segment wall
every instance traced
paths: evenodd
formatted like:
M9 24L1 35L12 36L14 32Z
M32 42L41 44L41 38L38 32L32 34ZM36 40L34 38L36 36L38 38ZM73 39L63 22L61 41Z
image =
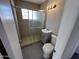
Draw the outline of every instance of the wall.
M47 4L48 1L44 2L41 6L41 10L42 9L46 10L47 7L52 5L55 4L58 6L54 9L50 10L47 11L46 24L46 28L52 30L52 31L54 34L58 34L59 26L61 21L61 17L63 12L64 4L64 0L50 0L50 2L51 3Z
M1 41L2 41L7 52L10 58L11 59L23 59L21 50L18 37L15 24L12 12L11 6L9 0L0 0L0 35ZM1 24L1 22L2 22L2 23Z
M79 0L66 0L65 7L64 5L64 10L61 23L60 26L58 35L55 48L56 52L53 54L53 58L51 59L61 59L62 56L68 41L71 34L73 28L76 22L77 18L79 14L78 15L79 9ZM66 59L68 59L67 57ZM72 8L72 6L73 6L73 7ZM67 52L67 54L68 54L68 53ZM66 55L65 54L65 56L66 56ZM64 59L65 59L65 58L64 57Z
M15 0L14 0L15 6L16 6L20 8L24 8L28 9L37 10L41 7L39 6L41 5L33 3L25 1Z
M76 53L79 54L79 43L78 46L76 50Z
M75 50L78 54L79 52L79 45L78 47L79 43L79 14L77 20L77 21L72 32L67 44L65 50L63 54L62 59L71 59L72 56L75 52ZM77 51L76 49L77 47Z
M5 48L7 52L9 57L12 59L14 58L15 59L12 49L9 42L5 31L1 22L1 18L0 21L0 36L1 40L4 45Z

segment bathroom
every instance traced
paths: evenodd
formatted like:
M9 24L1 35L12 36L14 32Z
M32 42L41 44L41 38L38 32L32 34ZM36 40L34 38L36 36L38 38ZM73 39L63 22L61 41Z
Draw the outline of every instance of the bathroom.
M11 0L11 3L14 15L15 21L16 26L19 39L19 41L20 43L23 56L24 59L41 59L45 58L43 56L43 49L42 51L43 47L42 49L43 45L47 44L45 43L47 42L43 43L42 40L42 36L43 32L42 31L43 29L47 29L47 30L51 31L52 34L49 36L53 36L57 37L60 24L63 11L64 7L64 0L16 0L12 1L14 2L13 4ZM54 46L53 47L55 46L56 40L55 38L54 42Z

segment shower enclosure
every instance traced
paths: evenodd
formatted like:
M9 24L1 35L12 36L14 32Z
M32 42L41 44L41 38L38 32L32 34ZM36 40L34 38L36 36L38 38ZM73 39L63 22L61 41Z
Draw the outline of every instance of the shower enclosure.
M41 11L32 10L21 8L15 8L17 17L17 20L16 25L18 23L19 32L20 36L19 34L20 39L21 43L20 41L22 47L27 45L32 44L36 42L39 42L40 41L41 29L44 28L45 18L45 13Z

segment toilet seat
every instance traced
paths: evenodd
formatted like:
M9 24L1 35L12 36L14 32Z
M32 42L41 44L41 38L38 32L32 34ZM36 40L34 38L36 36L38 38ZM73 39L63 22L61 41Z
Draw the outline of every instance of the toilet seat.
M43 54L44 58L49 58L51 53L52 53L52 52L54 48L52 44L50 43L46 43L45 45L44 43L43 50L44 56Z

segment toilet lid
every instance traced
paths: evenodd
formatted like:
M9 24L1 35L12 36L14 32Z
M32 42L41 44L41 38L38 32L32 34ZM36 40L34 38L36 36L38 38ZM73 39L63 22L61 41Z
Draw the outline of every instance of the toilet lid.
M51 43L46 43L45 45L44 43L43 50L48 51L48 50L51 51L55 48L54 47Z

